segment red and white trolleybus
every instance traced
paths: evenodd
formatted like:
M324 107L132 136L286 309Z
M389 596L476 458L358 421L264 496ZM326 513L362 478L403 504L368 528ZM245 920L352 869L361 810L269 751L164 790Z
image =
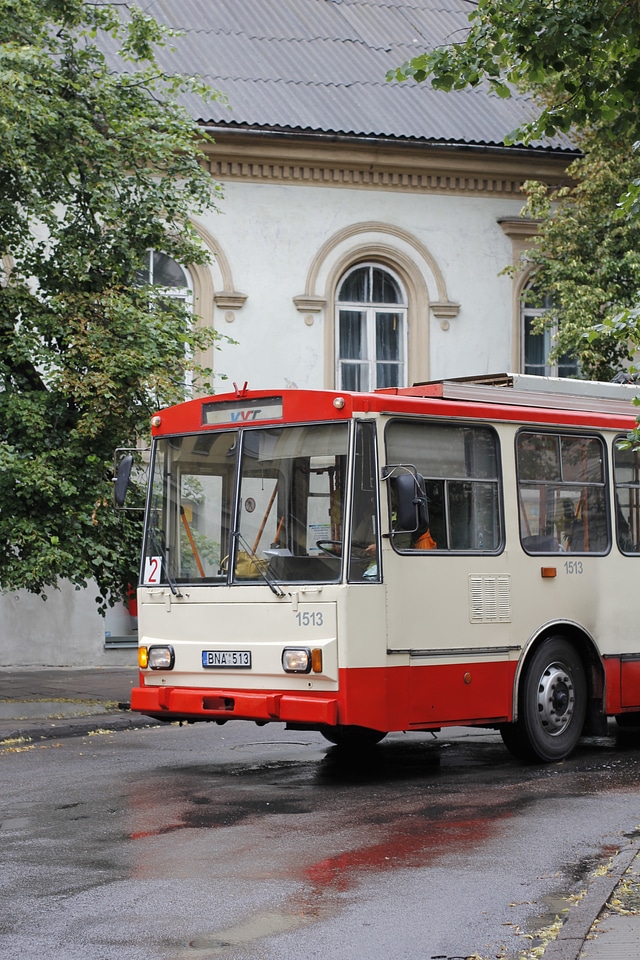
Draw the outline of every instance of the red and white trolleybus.
M138 604L140 681L132 693L131 709L162 720L284 722L289 729L314 729L338 744L374 743L390 731L434 730L454 724L498 728L509 750L525 759L552 761L569 755L583 732L603 732L608 716L640 721L640 635L633 603L640 580L640 457L622 442L635 424L634 387L506 375L482 380L440 382L368 393L297 390L272 391L241 389L164 409L153 418L153 447Z

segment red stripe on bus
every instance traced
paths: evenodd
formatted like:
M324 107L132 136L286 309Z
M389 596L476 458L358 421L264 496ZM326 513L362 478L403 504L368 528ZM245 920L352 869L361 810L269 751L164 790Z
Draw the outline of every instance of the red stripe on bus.
M340 690L335 692L246 690L229 687L213 688L139 686L132 690L131 709L147 714L169 718L175 716L209 719L227 719L270 720L313 725L357 725L385 731L429 728L458 724L500 723L512 719L513 686L516 663L505 661L480 663L341 669L340 674Z

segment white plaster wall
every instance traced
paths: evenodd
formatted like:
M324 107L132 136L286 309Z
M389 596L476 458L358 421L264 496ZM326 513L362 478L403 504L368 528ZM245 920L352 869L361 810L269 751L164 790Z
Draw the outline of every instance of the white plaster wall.
M69 582L62 582L59 590L47 590L47 600L24 591L0 594L0 666L112 666L136 664L136 649L108 650L104 648L105 630L110 629L114 636L131 634L129 617L124 608L118 607L109 612L106 620L98 614L95 599L98 590L91 587L77 592Z
M215 372L256 389L289 386L325 388L323 316L315 313L313 326L307 326L291 298L303 293L310 265L321 246L338 231L355 224L376 221L407 231L428 249L444 276L449 299L460 303L460 312L445 332L437 318L419 318L429 324L430 368L424 375L430 379L503 371L511 369L512 311L512 279L499 273L512 261L511 245L497 219L519 215L522 199L481 198L259 183L231 182L225 185L224 214L211 216L205 225L223 250L231 268L235 289L249 296L243 308L235 312L233 324L225 322L225 310L216 310L216 328L237 340L238 346L226 346L215 354ZM404 244L385 235L387 246ZM351 238L351 246L357 249L359 238ZM430 298L438 299L431 282Z

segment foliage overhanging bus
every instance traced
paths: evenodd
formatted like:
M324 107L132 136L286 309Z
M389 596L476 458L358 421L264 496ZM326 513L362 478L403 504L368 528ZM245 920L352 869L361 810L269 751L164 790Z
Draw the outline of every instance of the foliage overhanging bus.
M284 722L289 729L319 729L331 742L345 745L374 744L390 731L437 730L454 724L495 728L516 757L549 762L568 756L583 733L602 733L611 715L622 724L640 719L640 643L633 603L640 567L640 457L619 444L634 427L633 387L506 375L483 381L449 381L372 393L247 390L187 402L156 414L138 606L140 681L132 693L131 709L162 720Z

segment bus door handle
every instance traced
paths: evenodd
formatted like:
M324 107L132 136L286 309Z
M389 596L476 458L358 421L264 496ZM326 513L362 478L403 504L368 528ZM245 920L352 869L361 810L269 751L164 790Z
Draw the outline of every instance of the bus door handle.
M299 603L299 595L301 594L305 595L310 594L322 594L323 586L301 586L296 590L290 592L292 603L292 608L295 613L298 609Z

